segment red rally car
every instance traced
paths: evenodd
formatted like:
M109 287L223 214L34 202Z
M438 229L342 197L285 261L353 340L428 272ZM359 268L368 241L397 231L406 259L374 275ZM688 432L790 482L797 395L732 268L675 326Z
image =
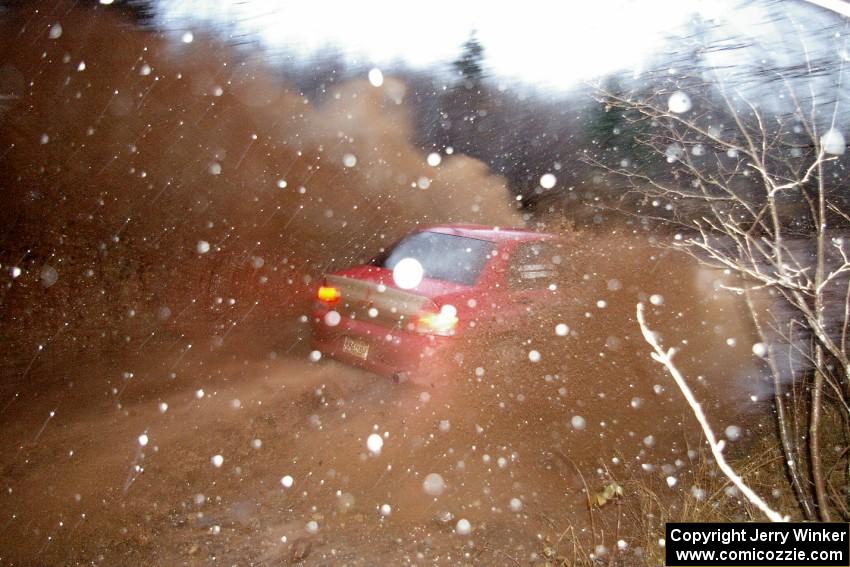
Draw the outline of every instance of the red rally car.
M448 374L455 360L455 349L462 344L483 347L483 340L508 335L532 320L531 316L557 303L562 293L557 281L561 265L562 245L554 235L515 228L468 225L442 225L426 228L409 234L368 263L328 274L318 289L311 319L313 347L324 355L396 379L430 383Z

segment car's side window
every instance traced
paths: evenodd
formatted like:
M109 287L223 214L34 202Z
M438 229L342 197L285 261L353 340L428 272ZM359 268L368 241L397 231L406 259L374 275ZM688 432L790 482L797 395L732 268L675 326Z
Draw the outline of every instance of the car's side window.
M556 282L560 269L560 257L556 248L550 244L538 242L519 246L512 253L509 263L508 279L509 287L514 290L524 290L543 289Z

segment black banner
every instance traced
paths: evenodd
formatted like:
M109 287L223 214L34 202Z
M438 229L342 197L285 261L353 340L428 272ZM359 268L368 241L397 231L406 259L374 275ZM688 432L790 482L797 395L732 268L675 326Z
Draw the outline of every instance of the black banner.
M713 566L749 566L770 567L775 566L850 567L850 523L766 523L666 523L666 565L686 567Z

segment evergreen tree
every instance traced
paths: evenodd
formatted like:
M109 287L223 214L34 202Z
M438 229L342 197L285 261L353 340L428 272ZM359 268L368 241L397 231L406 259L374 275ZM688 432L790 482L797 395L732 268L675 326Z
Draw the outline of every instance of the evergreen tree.
M463 45L460 57L452 63L453 71L458 80L446 92L441 105L441 127L444 135L440 136L443 146L451 146L464 153L477 156L477 143L486 128L486 118L488 114L488 95L484 82L485 75L484 66L484 49L476 36L474 31Z
M458 76L467 89L472 89L479 87L484 75L483 61L484 59L484 49L473 31L468 40L463 44L461 56L452 63Z
M629 167L633 165L637 167L644 166L646 161L651 157L646 148L636 141L646 126L645 122L636 122L627 120L626 111L619 105L613 105L603 99L592 104L589 110L585 131L585 137L588 143L588 152L591 158L611 167L620 167L624 162ZM603 91L621 97L625 92L619 80L615 75L605 81Z

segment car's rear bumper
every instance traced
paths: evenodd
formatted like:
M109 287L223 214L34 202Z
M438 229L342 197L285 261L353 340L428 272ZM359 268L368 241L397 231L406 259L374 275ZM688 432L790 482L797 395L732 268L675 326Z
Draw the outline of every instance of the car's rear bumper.
M313 348L320 351L323 355L386 376L404 375L415 379L427 375L439 375L441 367L446 364L445 355L453 341L453 337L445 337L426 335L388 328L365 320L357 320L343 317L336 326L329 326L325 321L326 310L319 309L313 311L311 318ZM346 338L368 345L368 352L365 357L358 356L343 349Z

